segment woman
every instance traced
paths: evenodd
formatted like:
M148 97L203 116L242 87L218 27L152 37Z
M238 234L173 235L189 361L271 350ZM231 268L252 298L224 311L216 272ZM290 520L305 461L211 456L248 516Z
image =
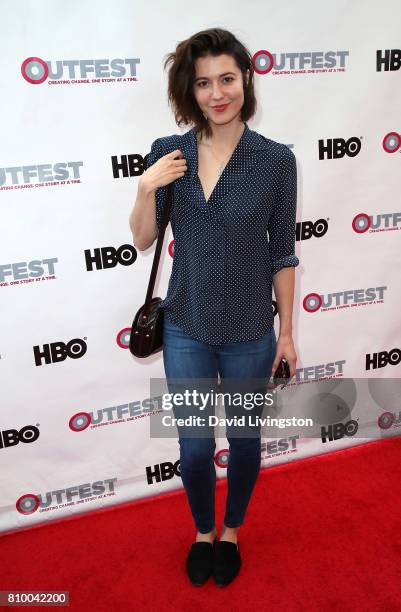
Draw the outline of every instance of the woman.
M228 31L217 28L200 32L178 44L175 52L168 55L165 65L170 64L168 96L178 125L194 125L188 132L155 139L147 159L147 169L139 180L137 200L129 219L135 246L143 251L152 245L160 227L167 185L175 181L170 219L174 238L174 259L167 295L162 304L164 311L163 359L169 390L173 388L172 379L191 379L212 381L217 389L217 381L258 379L269 380L282 358L287 360L293 377L297 358L292 337L292 320L295 268L300 262L295 255L296 183L296 164L294 155L289 148L250 129L247 122L256 112L252 58L248 50ZM214 462L215 441L212 427L203 427L202 432L178 426L181 476L197 531L186 560L186 571L193 584L202 585L212 573L217 584L226 585L237 575L241 565L238 535L261 465L260 428L244 436L235 427L227 428L229 455L227 470L228 493L223 527L218 541L214 513L214 500L216 477ZM280 334L276 340L272 307L272 284L274 288L280 322ZM174 416L200 415L199 408L174 406ZM211 401L203 414L214 413Z

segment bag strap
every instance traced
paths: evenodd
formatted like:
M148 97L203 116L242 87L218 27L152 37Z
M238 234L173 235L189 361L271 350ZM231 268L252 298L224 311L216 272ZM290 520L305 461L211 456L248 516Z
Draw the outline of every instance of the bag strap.
M167 186L167 191L165 204L163 210L161 221L161 226L159 230L153 261L149 282L147 290L145 302L143 307L143 311L147 316L149 309L152 297L157 273L164 237L166 228L169 221L169 215L172 203L172 197L173 183L169 183Z

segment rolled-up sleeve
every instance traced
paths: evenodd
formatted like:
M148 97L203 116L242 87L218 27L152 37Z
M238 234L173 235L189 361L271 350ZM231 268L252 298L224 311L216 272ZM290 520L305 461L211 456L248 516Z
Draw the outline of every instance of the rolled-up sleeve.
M297 177L296 158L292 151L286 145L282 145L285 149L282 164L282 170L278 193L273 209L268 222L269 248L272 265L272 275L276 274L280 270L285 267L295 267L299 265L299 260L295 253L296 212L297 198Z
M151 147L151 151L145 156L144 161L145 170L150 167L164 155L165 155L160 138L158 138L152 143ZM167 193L167 186L163 186L156 189L155 193L156 209L156 224L160 230L162 216Z

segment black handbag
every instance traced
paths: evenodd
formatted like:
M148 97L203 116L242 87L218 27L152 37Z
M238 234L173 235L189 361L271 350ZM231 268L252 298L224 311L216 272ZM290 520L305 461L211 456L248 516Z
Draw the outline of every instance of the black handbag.
M163 299L159 297L152 297L166 228L168 223L172 200L173 183L169 183L167 187L166 201L164 207L152 267L145 302L137 311L132 324L129 345L130 352L137 357L146 357L158 352L163 349L163 335L164 313L163 309L160 305Z

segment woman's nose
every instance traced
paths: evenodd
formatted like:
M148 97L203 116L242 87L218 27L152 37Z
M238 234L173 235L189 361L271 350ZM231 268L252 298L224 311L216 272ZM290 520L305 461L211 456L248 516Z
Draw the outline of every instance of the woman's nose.
M218 99L219 99L223 96L222 95L219 83L215 85L212 85L212 97Z

